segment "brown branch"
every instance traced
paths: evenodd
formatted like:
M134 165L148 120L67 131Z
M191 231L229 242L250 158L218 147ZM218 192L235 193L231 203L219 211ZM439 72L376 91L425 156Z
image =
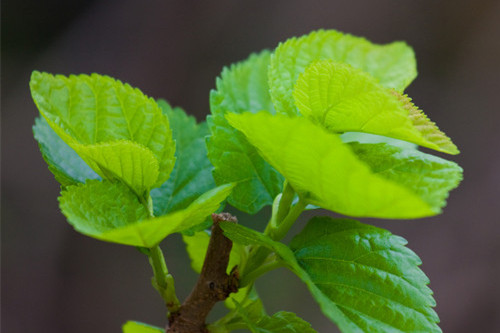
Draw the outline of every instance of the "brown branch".
M222 230L219 225L219 221L230 221L236 223L237 218L227 213L212 214L213 223L211 235L203 267L197 282L191 293L186 299L177 312L171 314L169 320L169 326L166 330L167 333L207 333L205 321L210 311L217 302L224 300L233 292L237 292L238 288L238 275L237 271L232 271L230 275L226 273L232 246L232 241L225 237Z

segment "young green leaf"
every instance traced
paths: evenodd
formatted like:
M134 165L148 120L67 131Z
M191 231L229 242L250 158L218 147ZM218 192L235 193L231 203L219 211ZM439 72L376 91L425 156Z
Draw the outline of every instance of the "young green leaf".
M144 95L140 91L109 77L95 74L65 77L60 75L55 76L35 71L32 75L30 85L32 96L40 112L55 132L72 148L103 178L118 178L130 186L139 194L152 187L160 186L168 177L173 167L175 160L174 154L175 148L168 121L154 100ZM115 154L111 162L105 157L116 148L126 153L125 157ZM146 170L134 170L145 166Z
M138 195L142 195L145 191L151 188L155 183L159 175L159 166L158 161L153 154L151 150L141 145L129 140L123 140L121 141L107 142L89 145L83 145L76 143L73 146L76 152L86 161L89 166L105 179L122 181L134 190Z
M70 186L63 190L59 200L61 210L67 218L69 223L78 231L91 237L95 237L107 231L123 227L135 222L147 219L149 215L147 209L139 201L137 197L125 184L118 182L114 183L109 181L87 180L86 184L81 184Z
M309 64L316 60L327 59L348 64L365 71L375 78L385 87L403 91L413 80L417 76L415 56L412 49L402 41L384 45L374 44L363 38L341 33L334 30L319 30L298 38L292 38L279 45L272 56L269 72L269 81L270 91L275 107L278 112L295 115L297 111L293 101L292 92L297 79Z
M227 117L231 125L243 132L251 143L258 148L261 155L287 179L295 191L309 203L347 215L392 218L414 218L433 215L439 213L439 208L432 207L403 184L398 184L375 173L364 163L360 161L348 146L343 143L337 135L326 132L323 128L304 118L290 118L281 115L273 116L263 112L256 114L228 114Z
M88 179L98 179L100 178L81 158L74 150L70 147L51 129L46 120L42 117L35 118L35 124L33 127L33 133L36 140L38 141L42 156L48 165L49 170L53 173L57 181L63 186L75 185L79 183L83 183Z
M241 318L246 324L248 329L253 333L316 333L309 323L300 318L294 313L282 311L276 313L272 316L263 315L257 322L254 318L247 316L245 309L239 305L237 307Z
M457 154L458 150L448 137L404 96L393 90L383 87L375 78L364 72L349 65L326 60L313 62L298 79L293 92L295 103L300 113L325 127L330 131L337 133L348 132L362 132L381 135L415 143L425 147L452 154Z
M129 321L122 326L123 333L164 333L165 331L164 329L146 324L138 322L133 321Z
M267 315L266 313L261 300L256 291L254 286L250 286L245 288L240 288L237 293L231 293L229 297L225 300L225 304L231 311L214 323L208 326L208 330L211 332L231 332L234 330L249 328L245 319L249 320L256 322ZM244 320L243 316L247 316Z
M274 113L274 107L270 96L267 76L271 53L267 50L264 50L259 53L252 54L245 60L224 68L219 76L216 80L216 89L210 92L210 107L213 115L223 115L227 112L242 113L240 112L250 111L254 112L264 110Z
M185 209L174 212L163 216L157 217L129 225L125 227L109 231L101 234L98 238L104 240L128 245L146 247L150 248L156 245L169 235L175 233L180 233L190 229L204 222L208 216L216 211L228 196L233 188L233 184L226 184L206 192L194 201Z
M224 235L237 244L246 245L258 245L269 249L279 255L279 256L285 263L289 264L295 262L294 254L291 251L285 244L272 240L271 238L264 234L238 224L225 222L221 222L220 225L224 232Z
M172 172L168 180L160 187L152 190L150 194L153 200L155 216L160 216L186 207L199 196L210 189L216 187L211 173L213 168L208 159L205 142L205 138L209 133L208 128L205 122L197 124L195 118L187 115L181 108L171 108L166 101L160 100L158 103L164 113L169 119L173 137L176 143L176 148L175 153L176 159L176 163Z
M445 206L449 191L457 187L462 178L462 168L455 163L438 157L423 153L413 149L403 149L383 143L377 144L362 144L354 142L349 144L349 146L361 161L367 164L374 173L403 186L419 196L423 200L436 211L440 211L441 208Z
M271 205L276 195L281 192L283 179L277 171L259 156L255 148L249 144L244 136L228 124L224 116L227 112L239 113L247 111L254 112L264 110L274 112L267 84L267 69L269 64L270 54L267 50L257 54L253 54L246 60L223 70L216 83L218 89L211 91L210 102L212 115L208 119L211 136L207 139L208 157L215 168L213 174L216 184L222 184L232 182L237 184L228 200L230 204L242 211L252 214L257 213L263 206Z
M429 280L418 267L422 263L417 255L404 246L408 243L402 237L392 235L389 231L363 224L353 220L322 217L312 219L303 231L293 239L290 245L300 266L307 274L310 280L323 296L317 301L334 303L342 314L341 318L327 314L333 320L338 322L343 332L442 332L437 324L439 320L433 308L435 304L431 291L427 286ZM324 309L328 304L321 304Z
M169 235L189 229L203 222L211 213L215 212L231 191L232 185L224 185L209 191L198 198L185 209L156 218L148 218L149 214L146 208L138 200L136 195L125 185L121 183L112 183L108 181L99 182L90 180L85 184L67 187L63 192L59 200L61 209L68 220L79 232L101 240L127 245L151 248L156 245Z

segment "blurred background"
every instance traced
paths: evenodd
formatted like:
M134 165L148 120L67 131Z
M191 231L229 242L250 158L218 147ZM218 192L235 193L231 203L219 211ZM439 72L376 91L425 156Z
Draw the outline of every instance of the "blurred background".
M124 321L132 319L163 326L165 322L163 304L150 284L151 271L145 257L133 248L100 242L76 233L59 212L57 199L59 187L41 157L30 128L38 113L31 99L28 84L33 69L65 74L95 72L116 77L137 87L150 96L164 98L202 120L209 111L208 94L223 66L244 59L252 52L277 46L277 42L321 28L333 28L365 37L379 44L403 39L415 48L420 75L407 91L414 100L454 141L463 153L451 158L465 168L465 179L459 188L451 193L448 206L440 216L414 221L368 221L409 239L409 245L423 260L423 269L431 279L443 332L500 332L500 216L499 212L500 182L499 98L500 94L500 4L498 0L432 0L401 1L379 0L300 1L290 0L219 1L45 0L3 0L1 4L2 117L1 230L2 254L1 308L3 332L119 332ZM285 270L277 270L260 281L257 286L270 314L282 309L296 312L320 332L336 332L334 325L324 318L300 281ZM197 277L190 268L180 237L172 236L162 244L170 270L176 278L179 296L184 299ZM241 223L261 229L269 209L264 214L249 218L239 214Z

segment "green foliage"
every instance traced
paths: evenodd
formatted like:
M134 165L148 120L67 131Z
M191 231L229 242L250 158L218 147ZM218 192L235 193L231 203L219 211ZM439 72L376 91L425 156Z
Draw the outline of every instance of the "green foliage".
M56 179L62 186L75 185L79 183L84 183L86 179L101 179L78 155L75 151L71 148L51 129L46 120L42 117L37 117L33 128L34 138L38 141L41 152L44 159L48 165L49 169L54 175Z
M427 154L411 149L404 149L382 143L376 144L362 144L354 142L348 145L361 161L367 164L374 173L403 186L419 196L424 201L435 210L440 212L441 207L445 206L449 191L457 187L462 178L462 168L455 163Z
M285 116L272 116L266 113L252 114L246 113L241 115L231 114L227 116L230 123L244 133L250 142L257 147L264 158L285 176L299 196L303 196L308 203L348 215L393 218L413 218L434 215L440 211L440 206L432 206L417 194L427 191L426 185L434 186L431 179L425 183L409 179L402 184L391 181L397 177L382 178L389 173L375 173L364 163L334 134L328 133L318 126L302 118L289 118ZM457 180L456 170L452 170L451 174ZM419 168L413 172L420 172ZM425 170L428 174L431 170ZM427 167L424 163L420 165Z
M99 236L117 228L121 228L139 221L146 220L149 216L147 208L142 205L135 194L128 187L122 183L115 183L108 181L89 180L84 184L80 184L66 187L59 199L61 210L76 230L84 234L98 238Z
M111 78L94 74L90 76L84 75L66 77L59 75L55 76L34 71L32 75L30 85L32 96L40 112L55 132L100 176L108 180L118 179L126 183L140 195L151 188L160 186L168 177L175 162L174 154L175 148L171 135L168 119L162 113L156 102L143 94L138 90Z
M227 315L206 326L211 333L226 333L244 328L254 333L276 333L315 332L307 322L292 313L283 311L268 316L254 285L255 280L272 269L286 267L303 281L325 315L345 333L398 332L441 332L428 279L419 268L421 261L406 245L406 240L387 231L346 218L313 217L288 246L280 242L305 209L322 208L350 216L401 219L431 216L441 212L451 191L462 180L462 170L456 163L419 151L419 146L450 154L459 154L458 147L402 92L417 75L413 50L402 41L380 46L361 38L331 30L322 30L282 43L273 51L263 51L223 70L210 97L211 114L205 122L198 123L179 108L172 108L166 101L149 98L137 89L109 77L96 74L64 77L33 71L30 83L31 93L41 115L35 121L33 132L50 170L61 185L60 207L67 220L78 232L97 239L136 247L147 256L153 270L152 284L161 296L174 322L186 310L176 297L173 275L169 273L159 243L172 233L181 233L194 271L201 273L203 265L214 265L205 261L210 241L211 214L221 210L225 200L241 211L254 214L269 204L273 210L263 233L234 223L219 222L224 233L233 243L227 268L230 287L239 277L240 289L225 299ZM123 326L123 333L165 332L162 328L130 321Z
M295 103L300 113L325 127L330 131L337 133L348 132L366 132L408 141L440 151L455 154L459 152L450 139L422 114L418 116L419 112L402 99L400 94L384 87L373 77L360 70L345 64L328 61L318 61L311 64L298 79L293 92ZM426 119L426 125L422 124L421 119Z
M303 231L292 240L291 250L283 244L273 241L266 236L245 227L224 223L223 228L227 236L235 242L247 245L257 245L266 247L281 257L291 271L304 281L327 317L338 324L343 332L385 332L390 331L413 332L440 332L437 315L432 308L435 304L431 290L426 286L429 280L418 267L421 263L420 259L410 250L405 247L406 241L400 237L394 236L388 231L363 224L353 220L325 218L313 218Z
M233 185L223 185L207 192L195 200L185 209L158 217L148 218L148 212L145 207L141 205L133 193L122 184L114 184L107 182L89 181L85 185L69 186L62 194L60 201L61 209L75 229L89 236L102 240L127 245L150 248L156 245L169 235L185 231L202 223L212 213L218 209L220 204L228 197Z
M317 60L326 59L348 64L366 72L378 80L385 87L403 91L413 80L417 76L415 56L412 49L403 42L396 42L385 45L373 44L365 39L333 30L319 30L298 38L292 38L279 45L273 54L269 72L269 82L271 94L276 110L293 116L297 113L292 96L293 88L298 77L310 63Z
M216 187L211 174L212 166L207 157L207 153L204 142L205 138L208 134L208 129L205 122L197 124L195 118L188 116L181 108L171 108L166 101L161 100L157 102L169 120L172 131L172 135L176 145L176 152L175 150L176 162L174 168L168 180L158 188L152 189L151 194L154 204L154 214L158 216L181 209L185 208L199 196L210 189Z
M210 95L210 102L212 115L208 119L211 135L207 142L209 158L215 168L213 174L217 184L232 183L238 183L227 201L238 209L251 214L258 212L263 206L271 205L275 196L281 192L283 179L279 173L263 159L241 133L229 125L224 116L227 112L238 113L247 111L254 112L265 110L269 112L275 112L269 93L267 83L267 70L270 58L270 51L262 51L261 53L252 55L246 60L223 70L216 83L217 89L212 91Z
M245 323L247 328L253 333L315 333L316 331L310 327L311 325L293 313L281 311L271 316L264 315L259 318L252 318L246 314L245 309L239 307L239 312L242 319Z
M418 256L404 246L408 243L402 238L387 231L352 220L325 218L312 218L303 231L292 240L291 247L300 266L308 275L312 282L326 298L334 302L345 317L340 320L350 320L349 327L354 327L344 331L377 332L397 331L408 332L441 332L437 325L438 317L432 308L435 304L431 290L426 286L430 281L418 267L421 263Z

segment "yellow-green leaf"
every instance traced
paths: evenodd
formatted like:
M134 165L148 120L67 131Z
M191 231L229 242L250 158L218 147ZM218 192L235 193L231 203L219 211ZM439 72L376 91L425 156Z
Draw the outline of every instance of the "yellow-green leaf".
M216 211L229 194L233 185L224 185L211 190L200 196L186 208L160 217L149 218L149 212L143 203L139 202L137 195L124 184L120 182L89 180L84 184L69 186L63 191L59 200L61 210L77 231L94 238L106 241L127 245L151 248L159 243L170 234L185 231L205 221L208 216Z
M330 131L337 133L350 132L362 132L380 135L411 142L425 147L452 154L457 154L458 150L448 137L417 108L413 105L408 98L393 90L384 87L373 77L367 73L348 65L327 60L313 62L297 80L293 94L296 105L300 113L325 127Z
M265 113L252 114L246 113L238 115L230 113L226 116L231 125L244 133L249 141L258 149L263 158L280 172L289 182L295 191L311 204L347 215L388 218L415 218L434 215L439 212L438 208L432 207L409 189L375 173L365 163L361 162L349 147L343 143L337 135L328 132L319 126L302 117L291 118L281 115L275 116Z
M413 80L417 76L415 56L412 49L403 42L395 42L383 45L374 44L363 38L346 34L333 30L319 30L298 38L292 38L279 45L273 54L269 71L269 86L274 105L278 112L294 115L297 113L293 100L292 91L298 77L310 63L317 60L326 59L351 65L368 73L375 78L385 87L403 91Z
M103 165L113 176L117 176L139 193L149 188L159 186L168 178L175 162L174 152L175 148L168 120L154 100L128 85L109 77L96 74L72 76L53 75L36 71L32 74L30 85L32 96L41 114L56 133L85 160L102 177L108 177L99 166ZM121 160L120 163L102 163L108 152L100 150L108 144L114 144L118 142L132 142L135 148L127 146L126 150L131 154L138 152L140 156L134 156L131 161L142 158L144 154L152 156L156 162L147 159L140 164L126 166L131 169L145 165L157 164L156 179L151 175L147 175L152 169L134 171L132 179L125 177L121 170L125 165L126 161ZM145 178L137 180L137 176ZM95 154L99 156L96 161Z

